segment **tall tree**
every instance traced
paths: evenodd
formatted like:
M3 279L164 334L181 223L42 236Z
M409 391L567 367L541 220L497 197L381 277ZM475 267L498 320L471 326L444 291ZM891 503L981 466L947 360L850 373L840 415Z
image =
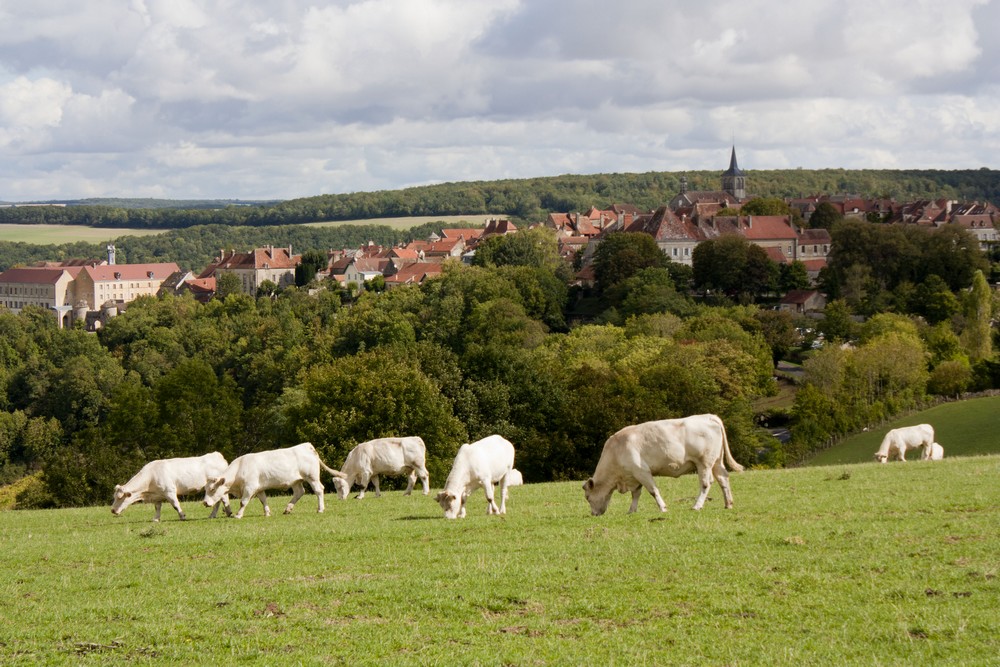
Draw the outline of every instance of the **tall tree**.
M993 352L992 345L991 325L992 317L992 293L982 271L977 270L973 278L971 290L966 294L964 307L965 327L960 337L970 360L974 363L981 360L990 358Z
M595 251L593 260L594 272L598 287L603 291L648 267L665 268L668 260L652 237L644 233L614 232L602 240Z

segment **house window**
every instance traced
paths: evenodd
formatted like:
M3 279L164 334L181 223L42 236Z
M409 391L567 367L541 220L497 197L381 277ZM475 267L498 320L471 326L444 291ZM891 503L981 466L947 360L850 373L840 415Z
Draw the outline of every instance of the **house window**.
M690 252L690 248L686 247L684 249L684 255L685 257L689 256Z
M678 255L678 248L674 247L673 249L672 247L672 255L673 257L677 257Z

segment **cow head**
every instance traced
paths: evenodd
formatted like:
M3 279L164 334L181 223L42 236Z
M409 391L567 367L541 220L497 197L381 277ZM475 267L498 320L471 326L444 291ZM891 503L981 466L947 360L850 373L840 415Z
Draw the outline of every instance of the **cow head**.
M586 499L590 506L592 515L599 516L606 512L609 503L612 490L605 492L596 489L593 478L589 478L582 486Z
M343 500L348 497L352 485L352 481L341 477L333 476L332 480L337 492L339 499Z
M133 493L125 490L121 485L116 485L114 490L113 503L111 510L113 515L118 516L131 504L136 500Z
M211 477L207 479L203 503L205 507L211 507L224 498L228 493L228 488L225 483L225 477L215 478Z
M880 452L876 452L874 456L875 460L881 463L886 463L888 459L888 455L887 454L883 454Z
M465 500L464 495L461 497L447 491L442 491L436 496L436 500L444 511L444 518L451 519L465 516L464 508Z

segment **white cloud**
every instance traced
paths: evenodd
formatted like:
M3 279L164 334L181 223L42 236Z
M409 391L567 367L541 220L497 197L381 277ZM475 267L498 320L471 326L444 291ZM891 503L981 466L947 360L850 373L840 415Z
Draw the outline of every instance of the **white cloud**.
M448 181L618 171L724 169L730 142L735 138L743 166L756 169L789 167L995 167L1000 146L998 68L1000 49L991 39L1000 0L810 0L780 4L775 0L632 0L614 3L603 0L202 0L93 0L39 0L0 5L0 199L117 195L134 196L280 198Z

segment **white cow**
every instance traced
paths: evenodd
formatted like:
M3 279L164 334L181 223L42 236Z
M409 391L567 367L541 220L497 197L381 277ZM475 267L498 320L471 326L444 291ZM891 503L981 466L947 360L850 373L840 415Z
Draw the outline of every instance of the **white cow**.
M874 457L878 462L885 463L894 456L904 463L907 449L923 448L922 458L927 458L930 454L931 447L935 440L934 428L927 423L889 430L884 437L879 448Z
M227 468L227 461L218 451L198 457L175 458L156 460L148 463L126 483L115 487L111 512L118 517L127 507L136 502L151 502L155 504L154 523L160 520L162 502L167 501L177 511L181 520L187 519L180 505L178 496L201 492L206 486L208 478L219 474ZM209 518L216 518L220 504L225 504L227 514L229 510L227 498L226 503L216 502Z
M204 505L208 506L222 500L228 509L228 493L240 494L240 506L234 518L241 519L246 507L253 497L257 497L263 505L265 516L271 516L267 501L266 490L292 488L293 494L283 513L288 514L305 492L303 482L308 482L318 499L318 512L324 512L324 488L320 480L320 467L335 477L342 477L342 473L327 466L320 459L312 444L307 442L288 448L247 454L237 458L217 477L209 479L205 490Z
M508 475L507 484L508 487L517 486L523 485L523 477L520 471L516 469L512 469Z
M656 484L654 477L664 475L675 477L697 471L702 489L692 509L702 509L714 475L722 489L726 508L731 508L733 503L726 465L736 472L744 468L732 458L722 420L712 413L683 418L654 421L625 427L613 435L606 441L594 475L584 483L583 489L593 516L602 515L606 510L614 490L633 493L629 513L635 512L643 487L653 496L661 512L667 510Z
M479 487L483 487L487 500L487 514L505 514L510 474L514 463L514 446L500 435L492 435L471 444L463 444L457 454L443 490L435 498L444 511L445 518L452 519L466 516L465 504L469 494ZM493 485L498 482L501 499L499 507L495 502Z
M925 448L923 460L942 460L944 456L944 451L942 446L938 443L934 442L929 449L929 456L928 453L928 449Z
M408 474L408 484L404 495L410 495L419 476L422 483L424 496L429 494L429 477L425 465L426 449L423 439L417 436L409 437L386 437L360 443L349 452L340 471L345 475L344 479L333 478L340 499L346 499L353 484L359 484L361 489L356 499L363 499L370 479L374 486L376 496L380 498L379 476L383 474Z

